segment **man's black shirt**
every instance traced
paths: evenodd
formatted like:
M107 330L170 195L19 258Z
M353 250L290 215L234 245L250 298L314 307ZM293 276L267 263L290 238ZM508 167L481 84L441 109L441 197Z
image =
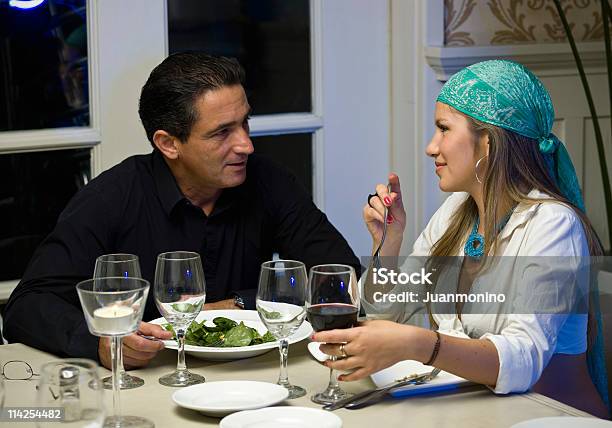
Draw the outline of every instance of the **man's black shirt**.
M247 309L253 309L260 265L276 252L283 258L303 261L307 267L324 263L345 263L359 269L359 262L345 240L313 203L308 195L292 174L264 157L250 155L247 165L247 178L242 185L224 190L209 216L185 199L161 154L155 151L148 155L133 156L100 175L74 196L60 216L55 228L36 251L20 283L11 296L5 311L5 337L11 342L20 342L55 354L97 359L98 338L89 334L75 288L79 281L92 277L96 258L102 254L117 253L131 253L139 256L143 277L153 284L156 258L159 253L175 250L200 252L205 274L208 302L223 300L237 294L243 297ZM150 290L143 320L150 320L160 316Z

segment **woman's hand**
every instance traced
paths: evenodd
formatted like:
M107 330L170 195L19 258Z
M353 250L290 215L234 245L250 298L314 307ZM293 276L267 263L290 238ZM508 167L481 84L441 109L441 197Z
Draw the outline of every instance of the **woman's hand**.
M400 248L406 223L406 217L401 195L401 188L398 176L394 174L389 174L389 183L391 186L391 192L388 192L387 186L379 183L376 187L377 196L371 197L368 204L364 205L363 212L364 220L373 240L373 250L377 248L382 238L383 228L384 222L387 221L387 235L385 244L381 250L381 255L390 255L397 256ZM388 212L387 219L383 219L385 207L388 207Z
M410 359L428 358L436 338L435 333L421 328L382 320L364 321L358 327L342 330L334 330L319 332L313 336L313 340L327 343L320 345L320 350L326 354L338 357L343 357L339 344L345 343L343 348L347 358L335 361L325 361L325 365L331 368L346 371L352 371L352 373L339 376L340 381L353 381L363 378L403 360Z

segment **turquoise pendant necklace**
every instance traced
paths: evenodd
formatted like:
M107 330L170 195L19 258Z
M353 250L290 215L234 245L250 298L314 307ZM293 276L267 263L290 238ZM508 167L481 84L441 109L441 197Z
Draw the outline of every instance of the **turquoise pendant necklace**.
M485 243L484 236L478 233L479 222L479 218L477 218L475 223L464 247L464 251L465 255L475 259L481 259L484 254L485 248ZM499 233L505 226L509 220L512 214L513 210L512 208L508 213L502 220L496 229L496 233Z

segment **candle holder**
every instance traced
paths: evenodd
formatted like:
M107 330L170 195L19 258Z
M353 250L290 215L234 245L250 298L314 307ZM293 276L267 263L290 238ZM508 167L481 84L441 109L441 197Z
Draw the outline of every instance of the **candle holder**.
M93 278L118 277L123 277L142 278L138 255L119 253L101 255L96 259ZM130 375L125 371L123 363L123 351L120 347L118 356L119 378L120 389L130 389L137 388L144 385L144 380L138 377ZM102 379L102 384L105 389L112 389L112 377L109 376Z
M77 284L77 290L89 330L93 335L101 337L111 337L111 349L114 415L105 419L104 427L113 428L138 427L155 427L152 421L141 417L121 415L118 355L122 345L122 337L136 332L142 317L149 289L149 282L141 278L119 277L93 278Z

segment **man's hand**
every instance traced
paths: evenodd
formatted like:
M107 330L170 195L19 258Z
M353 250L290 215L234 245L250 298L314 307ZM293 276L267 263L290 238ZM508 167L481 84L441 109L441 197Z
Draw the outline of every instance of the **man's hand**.
M124 367L128 369L146 366L157 354L160 350L164 349L164 345L161 341L146 339L135 333L123 338L123 347L122 345ZM138 330L141 334L155 337L161 340L167 340L172 338L172 333L163 329L161 326L144 322L141 322ZM103 366L111 370L110 339L102 337L99 341L99 347L98 352L100 360Z
M203 310L207 310L228 309L241 309L241 308L235 305L234 299L227 299L225 300L224 300L212 303L205 304Z

